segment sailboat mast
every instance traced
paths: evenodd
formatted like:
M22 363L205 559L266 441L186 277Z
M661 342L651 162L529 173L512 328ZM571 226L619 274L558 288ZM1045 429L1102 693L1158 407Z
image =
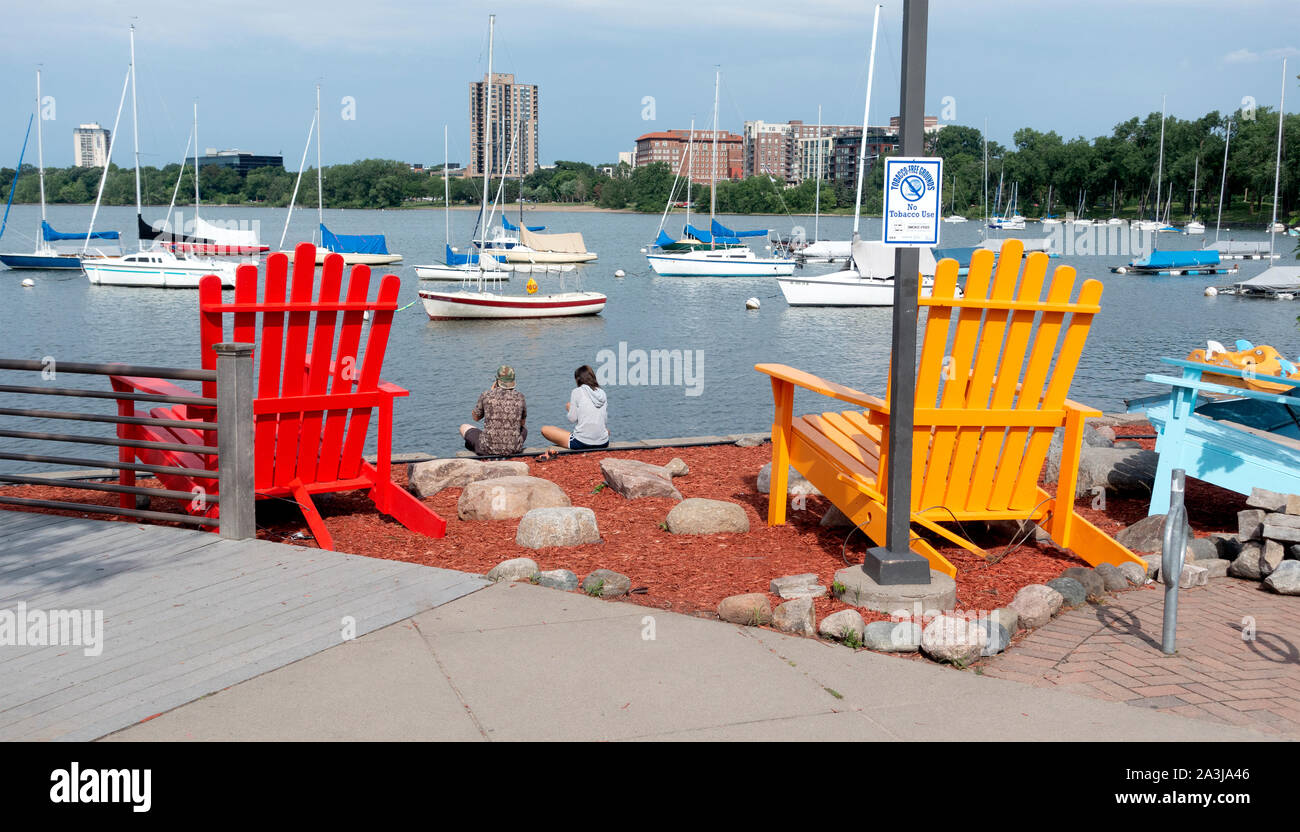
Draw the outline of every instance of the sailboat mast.
M142 219L142 204L139 157L137 97L136 90L136 70L134 40L134 24L130 28L130 74L132 105L133 139L135 177L135 192L138 222ZM139 241L138 245L143 249L143 241Z
M41 214L42 224L46 219L45 181L43 159L43 133L42 129L43 115L41 111L41 72L38 67L36 74L36 115L38 131L38 158L41 207ZM44 243L43 226L38 237L39 242Z
M985 121L983 141L983 197L984 219L984 226L987 227L988 219L988 159L987 136L987 125L988 121L986 117ZM981 231L983 237L984 228Z
M1278 115L1279 122L1275 166L1275 182L1272 207L1272 216L1269 227L1270 255L1270 262L1274 254L1275 228L1277 221L1277 212L1279 195L1281 150L1285 117L1285 91L1287 78L1286 73L1286 60L1284 57L1282 67L1282 76L1283 80L1281 97Z
M316 110L315 119L317 124L316 147L317 154L316 165L318 200L318 228L313 231L312 239L314 243L320 231L320 226L323 226L323 175L321 163L321 136L320 113L320 85L316 84Z
M486 99L485 110L483 122L482 150L484 157L484 182L482 196L480 231L483 242L487 241L487 212L489 181L491 170L491 146L492 90L492 67L493 59L495 15L489 15L489 40Z
M818 110L817 149L817 178L815 196L815 218L814 241L819 240L820 188L822 173L822 108L819 104Z
M449 179L448 175L449 163L449 142L448 125L444 124L444 167L442 173L442 177L444 180L444 204L445 226L445 238L447 247L450 248L450 224L449 201Z
M1166 106L1165 102L1166 98L1162 95L1162 110L1161 129L1159 151L1157 173L1155 210L1156 210L1156 219L1159 220L1159 196L1161 195L1163 158L1163 147L1165 128Z
M1196 194L1198 190L1199 180L1199 154L1194 161L1194 182L1191 197L1191 204L1189 208L1189 216L1194 218L1197 205Z
M1221 183L1218 207L1218 213L1216 221L1216 244L1219 240L1222 212L1226 182L1226 178L1228 155L1230 144L1232 125L1232 120L1230 116L1225 129L1225 148L1223 166L1221 174Z
M199 143L197 120L197 99L194 100L193 107L193 116L194 126L193 130L195 139L194 154L194 158L195 170L194 174L195 194L195 218L197 222L199 214L200 196L199 151L198 153ZM195 230L197 233L197 224Z
M718 120L718 107L720 80L720 69L715 72L715 97L713 117L714 134L713 139L711 174L710 215L712 221L716 213L716 191L717 169L718 140L720 131ZM716 243L712 241L711 247ZM713 240L711 231L711 241Z
M690 133L688 138L687 159L687 189L686 212L686 224L689 225L690 219L692 184L691 174L693 171L693 145L694 125L695 121L692 117L690 125Z
M874 74L874 60L877 41L879 19L882 6L877 3L874 13L873 27L864 110L862 134L858 157L855 210L852 241L857 241L859 237L859 231L864 173L866 144L868 140L870 103Z

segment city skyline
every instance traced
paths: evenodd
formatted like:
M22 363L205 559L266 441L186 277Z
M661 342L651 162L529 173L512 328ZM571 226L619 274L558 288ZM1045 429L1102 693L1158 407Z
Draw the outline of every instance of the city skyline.
M452 160L470 162L471 148L464 89L486 71L487 15L497 13L497 73L513 73L542 90L540 164L563 159L611 163L644 133L685 128L694 117L698 129L710 129L714 65L722 68L721 130L740 133L746 121L815 123L819 103L827 124L860 124L872 4L817 0L801 5L724 3L715 12L729 19L730 38L670 25L692 7L670 0L649 10L616 10L578 0L482 3L431 9L378 0L355 26L337 27L339 4L289 4L273 10L231 0L230 15L251 25L213 31L148 0L111 8L56 1L16 12L9 49L0 59L7 81L0 93L0 165L13 166L34 101L32 79L39 63L55 118L45 122L48 166L73 164L66 136L80 123L97 122L111 131L128 59L128 26L136 17L142 163L160 166L179 161L189 132L189 108L197 93L203 146L243 148L258 154L299 157L314 103L314 83L322 82L322 152L325 165L365 158L389 158L431 166L442 163L442 124L450 125ZM935 1L931 15L926 111L946 122L989 128L990 139L1006 145L1021 126L1088 138L1108 134L1115 123L1158 110L1165 95L1170 115L1187 118L1237 109L1245 96L1276 109L1282 56L1300 56L1288 27L1258 27L1258 19L1292 13L1281 0L1250 1L1250 14L1222 15L1222 5L1189 0L1176 6L1166 0L1126 3L1103 1L1072 8L1011 0L997 4ZM881 124L897 111L900 2L884 3L871 120ZM1179 45L1177 52L1114 57L1139 29ZM41 35L58 21L71 59L52 60L40 47ZM131 145L129 99L114 136ZM118 145L113 162L129 166L131 157ZM1022 34L1015 50L992 48ZM1116 49L1097 50L1095 44L1109 40Z

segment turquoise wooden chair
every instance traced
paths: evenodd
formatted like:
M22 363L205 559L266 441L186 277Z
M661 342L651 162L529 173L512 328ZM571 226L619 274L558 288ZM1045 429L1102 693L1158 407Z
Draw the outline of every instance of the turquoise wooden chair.
M1170 506L1171 471L1181 468L1192 477L1247 496L1255 486L1281 493L1300 493L1300 396L1254 390L1203 381L1203 373L1283 384L1296 394L1295 380L1282 377L1251 375L1244 371L1165 357L1162 362L1182 369L1182 377L1149 374L1146 381L1170 386L1170 394L1132 401L1129 407L1130 412L1144 411L1157 432L1156 452L1160 455L1148 514L1166 514ZM1211 400L1210 396L1233 397L1222 401Z

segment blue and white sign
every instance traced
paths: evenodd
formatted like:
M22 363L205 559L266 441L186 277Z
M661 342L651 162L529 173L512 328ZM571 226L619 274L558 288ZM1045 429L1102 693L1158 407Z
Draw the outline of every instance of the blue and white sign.
M892 157L885 160L883 242L887 245L909 247L931 247L939 243L942 171L943 160L939 158L904 158Z

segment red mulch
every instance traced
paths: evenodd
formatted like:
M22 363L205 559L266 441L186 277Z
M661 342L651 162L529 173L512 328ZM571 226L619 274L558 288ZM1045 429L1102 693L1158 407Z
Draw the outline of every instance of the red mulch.
M447 489L425 502L449 522L446 539L425 538L376 513L363 493L321 496L317 503L339 551L483 574L501 560L524 556L535 559L542 570L568 568L581 577L599 567L622 572L646 592L626 599L645 606L691 614L712 615L722 597L745 592L767 592L769 581L777 576L814 572L828 588L836 571L849 563L861 563L867 541L862 533L845 529L823 529L817 524L830 503L822 498L809 498L806 511L791 511L788 525L770 528L765 522L767 496L756 492L756 473L770 458L770 445L748 448L721 446L564 455L545 463L529 461L531 473L559 484L575 504L595 511L603 543L561 549L531 550L514 544L517 521L461 522L455 514L460 489ZM598 462L606 456L629 457L660 465L678 456L690 466L690 474L675 481L682 495L735 501L744 507L752 530L742 535L674 536L659 527L674 504L670 499L626 500L607 488L595 492L602 481ZM957 566L958 608L989 610L1006 605L1021 587L1055 578L1064 568L1085 564L1067 551L1029 540L991 564L955 546L937 547ZM1186 499L1191 523L1198 534L1236 529L1236 512L1244 507L1244 497L1189 479ZM294 503L272 501L259 504L259 537L303 545L315 545ZM1091 497L1077 501L1080 513L1111 535L1147 515L1147 499L1109 499L1105 512L1091 509ZM7 495L114 505L118 496L44 485L3 489ZM967 524L975 541L996 555L1006 551L1010 539L992 536L978 524ZM816 618L849 607L829 597L816 600ZM1147 426L1124 426L1119 436L1150 434ZM179 511L180 505L155 499L155 510ZM885 620L884 614L860 611L867 620ZM405 467L397 467L394 479L405 484ZM75 517L77 512L51 512ZM291 538L300 531L307 539Z

